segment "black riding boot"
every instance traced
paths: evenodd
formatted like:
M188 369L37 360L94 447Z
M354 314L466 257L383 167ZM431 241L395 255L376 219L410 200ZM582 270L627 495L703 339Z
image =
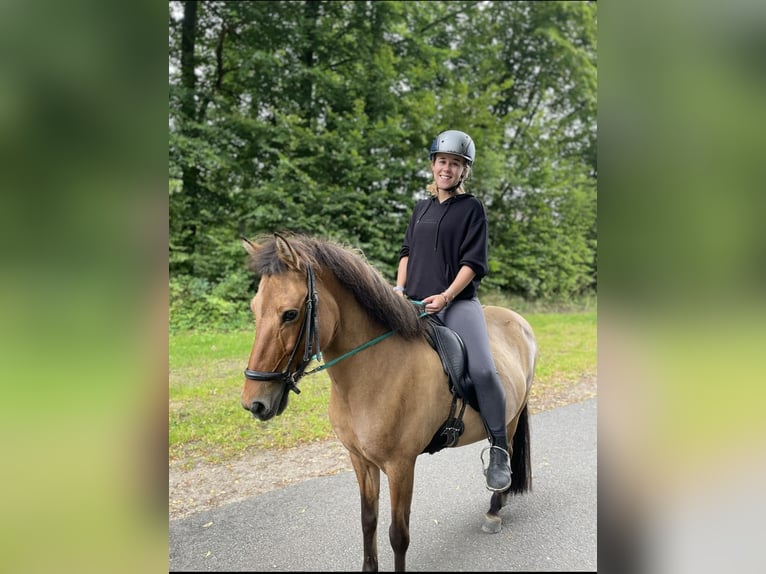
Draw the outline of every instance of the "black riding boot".
M497 492L507 490L511 484L511 473L509 453L506 436L500 437L491 437L490 460L486 473L487 490Z

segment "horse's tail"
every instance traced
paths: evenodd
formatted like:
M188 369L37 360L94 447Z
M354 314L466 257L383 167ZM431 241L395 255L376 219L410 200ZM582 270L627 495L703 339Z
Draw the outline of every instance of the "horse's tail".
M530 451L530 439L528 413L528 407L526 404L519 414L517 426L512 441L512 454L511 459L512 481L510 491L514 494L518 494L532 490L532 481Z

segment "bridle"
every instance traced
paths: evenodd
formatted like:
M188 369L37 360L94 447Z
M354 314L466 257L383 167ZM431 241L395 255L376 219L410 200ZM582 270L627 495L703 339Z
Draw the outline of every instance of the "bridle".
M303 377L324 370L337 363L377 343L394 334L396 330L389 331L349 351L342 355L307 372L304 370L312 360L323 361L319 343L319 331L317 318L318 296L315 285L315 279L312 267L307 264L307 295L304 303L305 309L304 317L298 338L283 372L272 372L254 371L246 368L244 372L246 378L255 381L278 381L284 385L280 395L284 397L285 390L291 390L300 395L300 389L295 385ZM305 342L303 356L294 371L289 371L295 357L302 338ZM411 301L417 305L423 305L422 301ZM428 314L424 312L419 317L424 317Z
M255 381L280 381L287 390L292 390L297 394L301 393L296 384L306 373L305 369L312 359L317 358L321 361L321 352L319 346L319 334L317 318L318 296L315 285L315 279L312 267L307 264L307 295L304 303L305 309L303 321L298 338L288 360L284 371L278 372L272 372L254 371L246 368L244 372L246 378ZM302 338L305 342L303 355L295 370L291 371L290 367L294 361Z

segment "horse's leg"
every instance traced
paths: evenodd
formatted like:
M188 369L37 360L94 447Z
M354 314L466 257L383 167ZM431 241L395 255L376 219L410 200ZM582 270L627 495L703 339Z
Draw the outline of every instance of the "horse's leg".
M484 520L481 527L484 532L492 533L496 533L500 532L502 525L502 519L499 515L500 509L504 507L507 503L511 488L509 487L508 489L502 492L496 492L492 494L490 502L490 507L484 517Z
M380 481L380 469L369 461L361 456L350 453L350 457L355 471L359 487L361 507L361 521L363 536L364 556L362 572L378 572L377 524L378 520Z
M391 507L391 524L389 530L389 537L395 560L395 571L405 572L406 553L410 544L409 523L413 490L415 460L405 460L387 469Z

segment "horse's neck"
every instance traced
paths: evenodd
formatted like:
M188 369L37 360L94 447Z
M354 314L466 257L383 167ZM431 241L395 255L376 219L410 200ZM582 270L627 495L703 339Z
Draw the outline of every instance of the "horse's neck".
M371 319L369 315L357 302L351 295L338 299L338 314L336 331L332 341L327 350L329 354L339 356L361 346L386 332L383 327Z
M333 335L322 350L325 362L336 361L328 373L333 380L338 390L349 385L364 372L369 375L370 360L377 356L380 350L379 343L370 344L379 337L389 332L386 328L370 317L369 313L357 302L353 295L344 289L329 289L324 300L327 314L323 329L332 330Z

